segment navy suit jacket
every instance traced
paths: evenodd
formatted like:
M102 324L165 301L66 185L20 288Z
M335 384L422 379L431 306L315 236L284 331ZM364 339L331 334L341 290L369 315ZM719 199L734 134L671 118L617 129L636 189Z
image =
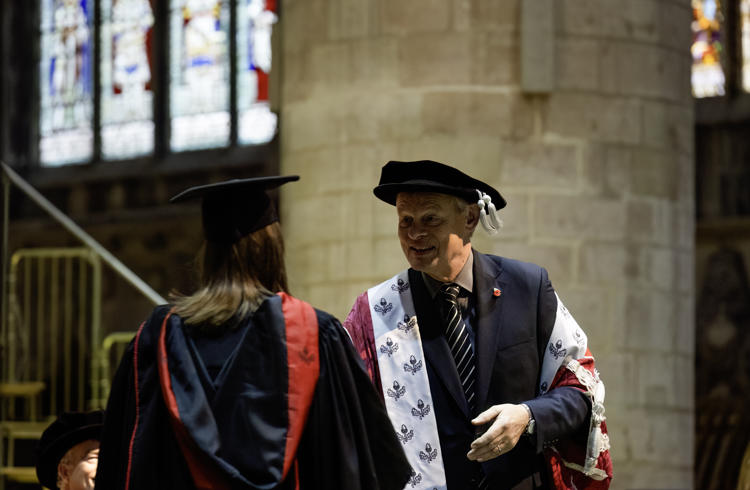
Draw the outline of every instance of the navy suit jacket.
M523 435L513 450L481 465L492 489L530 487L533 478L537 483L547 478L541 451L545 444L562 437L585 436L590 414L590 401L581 391L567 387L554 389L542 394L539 385L542 360L556 318L557 300L545 269L533 264L474 252L473 281L476 310L476 339L474 344L477 366L477 386L478 408L480 412L494 405L508 403L527 403L536 421L537 430L534 436ZM443 335L443 324L419 272L410 269L409 274L437 421L448 486L450 490L472 488L478 475L479 465L466 457L473 439L486 428L477 429L469 421L474 417L469 411L449 347ZM494 294L495 287L502 293L498 296Z

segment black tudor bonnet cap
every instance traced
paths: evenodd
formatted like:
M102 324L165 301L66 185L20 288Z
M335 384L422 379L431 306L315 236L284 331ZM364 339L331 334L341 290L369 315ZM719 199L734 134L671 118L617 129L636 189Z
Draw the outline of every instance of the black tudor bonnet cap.
M87 440L100 440L104 417L104 411L99 410L86 413L82 412L64 412L44 431L36 449L36 473L41 484L50 489L57 489L57 470L59 462L72 447Z
M278 215L274 205L266 191L276 188L288 182L300 180L298 175L274 176L231 180L189 188L171 198L169 202L176 203L194 199L202 199L202 216L204 235L207 241L228 244L234 243L243 237L272 223L278 221Z
M507 203L497 190L485 183L469 176L454 167L430 160L418 161L390 161L382 168L379 185L373 189L375 196L387 203L395 205L398 192L433 192L458 196L470 203L476 203L479 198L477 190L489 196L496 209L504 208Z

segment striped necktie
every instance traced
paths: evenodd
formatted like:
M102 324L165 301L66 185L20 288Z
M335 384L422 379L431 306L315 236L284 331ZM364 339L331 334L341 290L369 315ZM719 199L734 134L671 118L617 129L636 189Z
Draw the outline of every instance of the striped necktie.
M473 349L466 326L461 316L458 301L459 286L453 282L441 285L441 295L446 307L446 322L444 335L450 348L469 408L471 415L475 414L476 407L475 386L476 375L475 368L475 358Z

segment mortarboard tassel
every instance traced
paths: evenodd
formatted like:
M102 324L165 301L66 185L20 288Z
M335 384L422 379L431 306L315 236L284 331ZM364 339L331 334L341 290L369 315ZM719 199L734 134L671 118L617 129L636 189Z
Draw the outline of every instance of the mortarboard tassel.
M484 229L491 235L497 234L500 228L502 228L503 224L502 220L497 215L497 211L491 200L490 196L478 190L479 200L477 201L480 211L480 221Z

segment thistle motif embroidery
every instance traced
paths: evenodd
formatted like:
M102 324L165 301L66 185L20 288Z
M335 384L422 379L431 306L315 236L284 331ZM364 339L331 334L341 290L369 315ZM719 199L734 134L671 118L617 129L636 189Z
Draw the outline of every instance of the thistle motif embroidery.
M396 434L398 439L404 444L410 441L414 437L414 433L413 429L407 429L406 425L402 424L400 430L400 434Z
M315 353L310 351L307 346L305 346L302 351L299 352L299 356L302 361L306 364L311 364L315 359Z
M564 348L562 348L562 340L558 340L554 345L550 342L549 348L549 352L557 359L566 355L567 350Z
M430 411L430 405L425 405L422 399L418 399L417 407L412 407L411 411L412 415L418 417L421 421Z
M387 395L392 398L396 401L405 394L406 388L405 386L401 386L397 381L393 381L393 389L387 388Z
M416 317L409 318L408 314L404 316L403 322L398 322L397 327L401 330L407 333L416 326Z
M393 309L393 307L392 303L388 303L385 298L381 298L380 303L379 305L375 305L374 308L375 311L382 314L383 316Z
M396 291L400 294L409 289L409 283L405 282L401 279L399 278L396 284L391 285L391 290Z
M404 371L409 372L413 375L417 372L422 368L422 362L420 359L418 362L415 356L411 355L408 364L406 363L403 364Z
M380 352L386 354L390 357L397 351L399 347L398 343L393 342L390 337L386 337L386 344L380 346Z
M411 475L408 482L412 487L414 487L421 482L422 478L422 477L421 473L417 474L413 469L411 471Z
M425 446L425 451L420 451L419 454L420 460L430 463L437 458L437 449L433 449L428 442Z

